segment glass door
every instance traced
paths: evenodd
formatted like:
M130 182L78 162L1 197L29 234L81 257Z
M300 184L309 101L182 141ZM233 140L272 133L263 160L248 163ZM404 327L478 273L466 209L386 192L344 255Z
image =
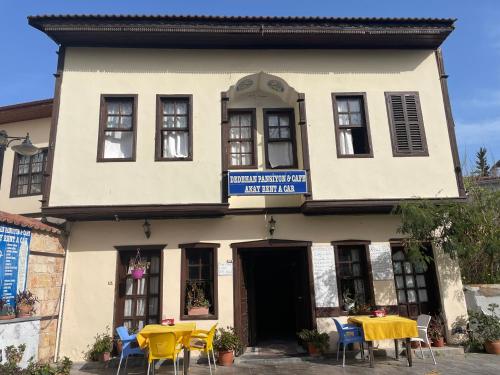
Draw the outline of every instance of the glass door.
M436 293L438 288L435 276L435 270L433 263L427 264L413 264L408 260L402 247L392 247L392 258L399 313L400 315L415 318L420 314L433 314L439 309L439 299L435 297L440 293Z
M150 264L149 268L140 279L134 279L131 274L130 260L136 258L136 252L130 252L120 252L120 261L118 267L117 302L115 306L115 326L124 326L131 330L136 331L140 330L144 325L151 324L158 324L161 318L160 304L161 290L161 258L160 251L145 251L141 252L141 258Z

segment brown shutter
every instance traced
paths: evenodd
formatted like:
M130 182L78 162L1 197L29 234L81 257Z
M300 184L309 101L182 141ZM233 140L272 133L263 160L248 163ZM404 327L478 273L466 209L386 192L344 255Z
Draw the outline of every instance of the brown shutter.
M386 93L386 98L390 123L393 152L394 156L409 155L417 155L424 156L428 155L425 135L418 93L391 93Z

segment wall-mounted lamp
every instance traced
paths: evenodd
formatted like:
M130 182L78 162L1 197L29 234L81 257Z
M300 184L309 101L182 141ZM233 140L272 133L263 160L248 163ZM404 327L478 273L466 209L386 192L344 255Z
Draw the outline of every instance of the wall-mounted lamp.
M20 141L22 140L21 144L18 144L11 147L15 152L25 156L32 156L40 152L39 148L33 145L29 137L29 133L27 133L26 137L14 137L8 136L7 132L3 130L0 130L0 151L5 150L12 142L16 141Z
M143 228L145 236L149 239L151 235L151 225L146 218L143 224Z
M271 237L272 237L276 229L276 222L273 217L272 215L268 223L268 230Z

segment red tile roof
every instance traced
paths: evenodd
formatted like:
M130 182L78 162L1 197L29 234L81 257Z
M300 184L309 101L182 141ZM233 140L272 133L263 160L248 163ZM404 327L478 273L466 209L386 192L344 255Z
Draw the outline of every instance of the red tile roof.
M31 218L26 217L21 215L8 213L0 210L0 223L4 223L22 227L27 228L43 231L56 234L60 234L61 232L59 229L43 223L41 221Z

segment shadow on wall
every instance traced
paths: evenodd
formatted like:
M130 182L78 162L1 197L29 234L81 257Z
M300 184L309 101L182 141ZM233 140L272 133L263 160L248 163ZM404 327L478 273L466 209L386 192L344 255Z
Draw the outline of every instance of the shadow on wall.
M415 70L433 51L424 50L407 50L403 51L389 50L334 50L330 51L310 50L301 54L299 50L173 50L151 49L99 49L99 58L96 58L96 48L69 48L66 53L65 71L75 72L122 73L178 73L201 74L223 74L238 73L249 74L261 71L280 73L321 74L398 74L402 72ZM149 57L146 61L145 55ZM309 63L314 60L314 64Z
M466 328L466 322L468 318L465 298L462 285L460 269L457 262L452 259L440 249L434 247L434 256L442 304L443 317L446 324L446 338L449 343L455 343L460 342L463 338L461 332L465 332Z

